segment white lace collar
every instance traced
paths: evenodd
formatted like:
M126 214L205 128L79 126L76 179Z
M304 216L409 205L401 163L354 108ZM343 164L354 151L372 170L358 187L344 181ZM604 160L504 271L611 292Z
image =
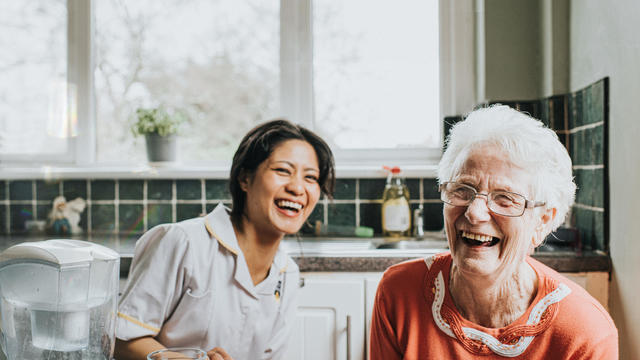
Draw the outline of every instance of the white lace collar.
M501 342L493 336L485 332L473 328L465 327L461 327L464 335L473 340L479 341L486 345L490 350L499 355L506 357L515 357L521 355L532 342L535 336L522 336L514 343L505 344ZM432 313L434 321L440 330L451 337L456 338L456 336L449 325L443 318L441 314L441 309L444 301L446 288L442 271L439 272L434 282L435 296L432 306ZM535 304L526 323L528 325L534 325L539 323L546 309L551 305L560 301L570 293L571 289L563 283L558 283L558 287ZM424 259L427 267L430 268L434 261L434 257Z

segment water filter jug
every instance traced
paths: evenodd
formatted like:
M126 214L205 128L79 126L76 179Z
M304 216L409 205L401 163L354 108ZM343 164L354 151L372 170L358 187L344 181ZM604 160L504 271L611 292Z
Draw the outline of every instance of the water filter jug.
M100 245L85 241L56 239L36 242L27 242L10 247L0 254L0 343L7 359L111 359L115 340L115 320L119 270L119 256L115 251Z

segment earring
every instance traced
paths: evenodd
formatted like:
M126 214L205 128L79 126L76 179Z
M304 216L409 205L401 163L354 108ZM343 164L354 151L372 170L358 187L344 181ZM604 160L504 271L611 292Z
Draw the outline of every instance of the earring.
M542 232L544 228L543 224L539 224L535 229L536 233L536 236L532 237L532 243L534 246L535 247L542 243L542 240L538 241L537 242L537 238L542 238Z

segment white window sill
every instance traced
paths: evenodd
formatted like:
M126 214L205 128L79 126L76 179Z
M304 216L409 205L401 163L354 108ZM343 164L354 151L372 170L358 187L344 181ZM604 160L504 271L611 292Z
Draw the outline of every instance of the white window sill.
M198 179L202 178L211 179L228 179L231 164L192 165L188 164L165 164L113 165L98 165L84 166L62 165L12 165L0 164L0 179L12 180L21 179L42 179L47 180L70 179ZM336 177L341 178L384 178L387 174L380 164L346 164L342 165L338 164L336 168ZM388 164L397 165L401 168L403 176L409 178L431 178L436 177L438 167L434 164Z

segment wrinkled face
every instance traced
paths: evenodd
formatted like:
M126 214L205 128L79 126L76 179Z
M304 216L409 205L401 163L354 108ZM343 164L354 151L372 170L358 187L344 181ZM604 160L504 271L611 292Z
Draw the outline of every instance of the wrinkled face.
M494 214L488 209L486 197L478 195L468 207L461 207L444 204L445 227L454 262L463 275L479 277L485 276L494 278L499 275L499 266L505 261L504 250L508 248L515 248L517 260L522 260L530 250L533 237L542 219L531 209L527 209L522 217L507 217ZM531 175L523 169L512 164L503 150L494 146L486 145L472 150L471 154L462 167L460 174L452 180L474 187L477 192L486 194L492 191L501 190L518 193L532 201L529 190Z
M267 159L260 164L253 175L240 180L240 186L247 194L246 198L245 215L260 231L282 235L296 233L302 226L313 210L319 198L321 191L318 181L320 175L318 161L315 150L309 143L299 140L288 140L278 145Z

